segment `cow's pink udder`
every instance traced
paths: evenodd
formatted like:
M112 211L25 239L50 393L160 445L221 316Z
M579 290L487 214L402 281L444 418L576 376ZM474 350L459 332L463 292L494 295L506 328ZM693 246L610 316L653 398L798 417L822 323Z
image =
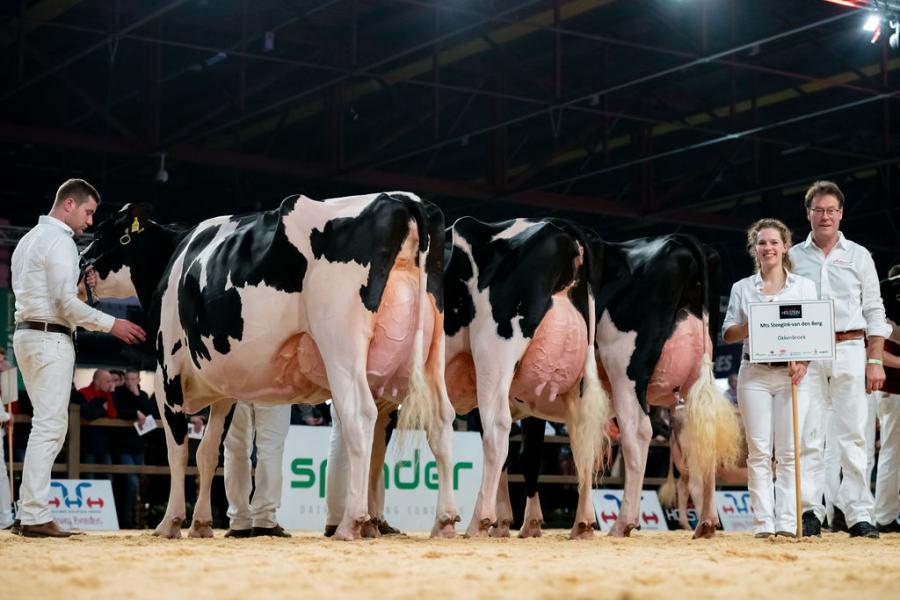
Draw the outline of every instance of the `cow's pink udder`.
M671 337L665 343L657 365L652 375L648 390L648 403L652 405L674 406L676 401L674 390L678 389L683 396L698 378L704 349L711 351L712 346L702 321L694 315L688 315L688 317L679 322Z
M587 352L587 327L585 321L563 291L553 296L553 305L541 322L520 363L511 387L510 397L526 402L532 411L541 414L560 416L564 414L564 407L559 398L569 392L581 377Z
M374 335L370 343L367 361L367 372L369 384L376 398L384 396L393 397L406 389L410 373L419 306L419 272L403 265L397 265L390 272L380 306L375 316ZM426 306L423 337L423 352L427 355L434 325L434 317L430 306Z

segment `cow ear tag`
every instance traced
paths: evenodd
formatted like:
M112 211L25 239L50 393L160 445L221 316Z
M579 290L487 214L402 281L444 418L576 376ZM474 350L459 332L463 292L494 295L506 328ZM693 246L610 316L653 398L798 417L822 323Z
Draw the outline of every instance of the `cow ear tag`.
M140 233L144 230L141 226L138 217L134 217L134 220L131 226L130 232L133 233Z

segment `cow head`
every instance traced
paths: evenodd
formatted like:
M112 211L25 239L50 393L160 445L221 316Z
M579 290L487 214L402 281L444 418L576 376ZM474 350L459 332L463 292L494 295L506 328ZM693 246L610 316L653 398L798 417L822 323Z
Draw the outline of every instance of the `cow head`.
M140 285L136 278L143 271L153 255L148 229L152 229L155 225L149 218L153 207L148 204L127 204L117 213L104 221L98 226L91 243L82 254L82 268L92 266L97 275L97 283L93 291L99 298L123 298L137 296Z

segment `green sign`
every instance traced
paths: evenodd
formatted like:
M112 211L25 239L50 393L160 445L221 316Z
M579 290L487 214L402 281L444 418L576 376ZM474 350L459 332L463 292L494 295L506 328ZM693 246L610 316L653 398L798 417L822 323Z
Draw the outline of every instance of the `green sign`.
M438 490L437 466L435 461L429 461L422 469L419 450L415 450L413 460L400 460L390 466L387 462L383 465L385 489L389 489L393 486L400 490L412 490L424 485L427 489ZM301 457L294 459L291 463L291 472L299 478L290 482L292 488L306 489L314 487L318 483L318 498L325 498L325 488L327 459L321 460L318 467L314 467L314 458ZM472 469L474 465L470 462L456 462L453 467L453 490L459 490L459 474L464 469Z

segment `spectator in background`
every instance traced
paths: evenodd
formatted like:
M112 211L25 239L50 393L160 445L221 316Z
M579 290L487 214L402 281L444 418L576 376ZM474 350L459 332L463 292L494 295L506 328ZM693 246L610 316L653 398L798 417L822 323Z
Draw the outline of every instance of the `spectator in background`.
M118 418L143 427L148 416L153 414L153 407L147 394L140 389L140 374L136 369L130 368L124 372L124 385L116 390L113 395L113 401ZM117 464L132 465L141 465L145 463L143 438L134 427L114 429L115 438L113 447ZM121 527L129 530L135 527L134 510L141 477L136 473L129 473L116 476L117 487L120 493L121 501L117 502L121 509L118 514Z
M734 372L729 374L727 378L728 387L725 392L726 397L731 401L733 405L737 406L737 395L738 373Z
M81 462L85 464L111 464L111 453L110 438L107 427L85 425L84 423L94 421L101 418L116 418L117 415L112 397L113 379L109 371L105 369L96 369L91 384L78 390L83 399L81 406L82 427L81 432Z
M116 369L111 369L110 374L112 378L112 390L113 392L123 386L125 382L125 371L120 370Z

